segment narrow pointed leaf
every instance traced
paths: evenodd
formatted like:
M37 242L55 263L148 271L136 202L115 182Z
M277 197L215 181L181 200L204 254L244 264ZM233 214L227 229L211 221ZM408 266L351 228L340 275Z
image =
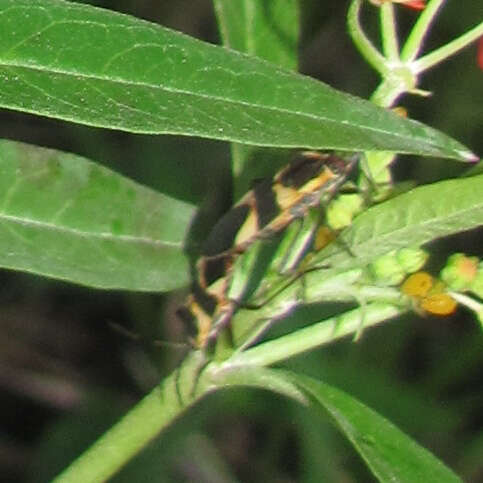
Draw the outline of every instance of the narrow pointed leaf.
M90 125L143 133L175 133L268 146L322 148L337 148L349 150L385 150L441 156L463 160L473 158L466 148L447 136L420 123L402 118L370 103L339 92L318 81L277 67L259 59L205 43L145 21L89 6L56 0L0 0L0 106Z
M412 483L418 481L461 482L460 478L433 455L402 432L389 421L351 396L320 381L298 374L292 374L290 379L311 395L313 403L313 410L320 412L328 412L336 425L340 430L351 442L379 481L387 482L392 481Z
M183 241L193 210L191 206L142 186L109 170L78 156L4 140L0 140L0 266L56 278L94 287L155 291L167 290L186 284L188 271L183 249Z
M258 388L278 393L295 400L303 404L307 403L304 393L300 390L298 386L288 379L283 372L265 367L256 366L246 367L234 365L230 367L230 362L227 362L226 367L222 365L221 369L215 366L207 366L207 374L209 374L209 380L215 387L224 388L242 386Z
M319 258L330 257L330 263L339 268L356 264L367 264L375 258L390 251L410 246L419 246L441 237L483 226L483 175L442 181L433 184L421 186L369 209L356 218L351 226L342 235L345 244L332 244L320 253ZM347 246L351 248L351 254L347 250Z

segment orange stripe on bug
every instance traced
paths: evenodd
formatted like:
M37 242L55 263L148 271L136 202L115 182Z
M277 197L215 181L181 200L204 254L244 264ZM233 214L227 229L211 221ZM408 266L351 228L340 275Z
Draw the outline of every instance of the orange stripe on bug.
M330 201L344 182L359 159L360 155L355 155L348 159L343 159L334 154L328 154L309 151L303 152L288 165L280 170L273 179L262 179L228 212L219 220L210 233L203 249L202 255L196 263L197 277L194 287L199 289L187 298L187 302L181 312L199 330L193 344L198 347L204 347L216 338L219 331L228 324L237 307L237 303L228 299L227 292L231 282L232 265L243 252L256 240L272 237L287 227L293 220L305 217L311 208ZM331 241L330 236L326 236L326 244Z
M323 249L333 241L334 241L337 235L335 231L331 229L327 226L321 226L317 231L314 242L314 250L319 251Z

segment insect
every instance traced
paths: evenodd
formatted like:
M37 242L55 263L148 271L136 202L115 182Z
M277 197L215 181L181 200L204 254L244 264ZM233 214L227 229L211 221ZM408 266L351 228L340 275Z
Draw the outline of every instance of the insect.
M457 302L446 292L444 283L436 279L426 272L421 271L413 274L408 277L401 286L401 291L412 298L416 309L430 314L443 316L452 314L456 310Z
M301 153L288 165L280 170L272 180L266 179L259 181L215 226L209 236L197 264L198 276L184 306L179 312L183 319L194 325L196 332L193 342L196 347L206 347L230 321L237 308L255 292L275 257L278 266L277 273L293 271L303 258L312 245L316 230L320 223L320 211L312 209L329 203L358 161L359 156L355 155L346 160L334 154L324 154L310 151ZM290 230L284 238L281 233L297 219L301 220L300 228Z
M357 155L345 160L334 154L326 154L310 151L300 153L291 163L279 171L272 180L268 179L260 180L214 227L205 243L201 260L217 258L227 254L241 253L257 239L268 238L287 227L293 220L304 217L310 208L326 203L331 199L343 183L359 159Z
M326 154L311 151L300 153L294 160L276 174L272 180L266 179L261 180L216 224L205 242L201 256L197 264L198 282L201 287L206 288L229 271L234 259L257 240L264 239L272 239L295 220L304 218L312 208L327 204L344 182L359 159L357 155L345 160L334 154ZM296 265L297 260L293 260L292 265Z

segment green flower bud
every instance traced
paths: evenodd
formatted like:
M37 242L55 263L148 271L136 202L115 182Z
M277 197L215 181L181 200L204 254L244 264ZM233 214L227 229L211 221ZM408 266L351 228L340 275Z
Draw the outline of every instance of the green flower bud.
M350 225L354 217L361 211L363 204L363 200L361 194L344 194L346 195L341 195L336 199L330 203L327 212L327 221L331 229L335 230L339 230Z
M430 254L420 248L405 248L398 251L396 256L399 263L401 267L407 274L416 272L422 268L425 264Z
M470 284L472 284L478 272L478 263L479 261L477 257L468 257L461 253L457 253L449 257L445 268L441 272L441 278L452 290L459 291L464 291L469 289Z
M395 249L394 250L380 257L370 264L369 269L377 284L393 286L400 284L404 279L406 274L398 260Z

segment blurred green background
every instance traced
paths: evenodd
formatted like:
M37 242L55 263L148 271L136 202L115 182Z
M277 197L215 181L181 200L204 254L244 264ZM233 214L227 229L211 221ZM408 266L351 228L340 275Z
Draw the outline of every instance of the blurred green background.
M181 349L155 344L156 340L184 340L186 334L173 313L185 294L140 294L98 291L23 274L0 271L0 428L0 482L39 482L48 481L174 367L182 354ZM342 388L382 414L438 456L467 481L483 481L483 336L471 314L461 308L453 317L441 319L411 315L365 332L360 342L344 341L291 361L287 365ZM374 481L357 455L329 423L286 400L268 393L236 390L211 396L135 459L113 481L222 482L238 481L263 482ZM1 111L0 136L80 154L160 191L200 206L206 214L204 232L232 202L228 144L185 137L136 135L85 127L13 112ZM410 116L449 134L480 154L483 150L483 73L476 64L476 45L425 75L420 87L435 92L431 98L406 97L402 101ZM377 77L359 57L346 33L345 17L348 1L301 0L300 70L339 89L367 98L377 84ZM216 44L220 41L210 0L112 0L84 2L143 18ZM482 14L477 2L448 2L426 44L432 49L470 28ZM464 170L459 163L403 156L394 170L398 180L415 179L419 184L457 175ZM435 273L454 250L482 257L482 229L431 244L430 270ZM417 13L398 8L402 32L406 32ZM375 18L367 15L367 30L377 32ZM136 341L113 327L121 326L137 334Z

